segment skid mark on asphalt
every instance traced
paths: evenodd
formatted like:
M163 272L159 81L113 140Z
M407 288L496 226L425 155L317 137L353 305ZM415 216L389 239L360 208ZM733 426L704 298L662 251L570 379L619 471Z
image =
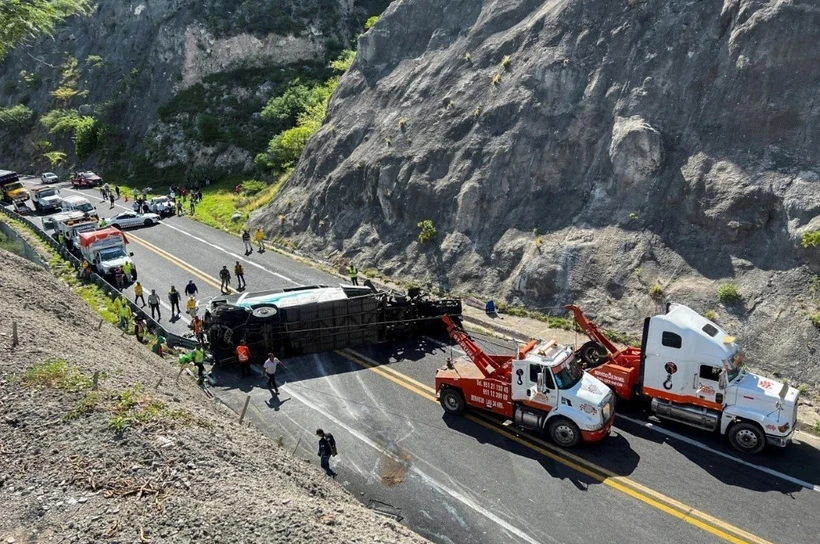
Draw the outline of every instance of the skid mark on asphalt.
M423 481L443 494L449 496L503 528L523 541L533 544L542 544L543 541L539 541L531 537L522 530L505 521L489 510L476 503L473 499L440 483L423 472L417 466L410 466L409 471L421 478ZM292 396L306 406L316 411L339 427L344 429L353 436L380 454L392 456L397 463L403 460L389 452L366 436L315 405L306 398L292 392ZM548 535L542 535L550 542L558 544L558 541Z

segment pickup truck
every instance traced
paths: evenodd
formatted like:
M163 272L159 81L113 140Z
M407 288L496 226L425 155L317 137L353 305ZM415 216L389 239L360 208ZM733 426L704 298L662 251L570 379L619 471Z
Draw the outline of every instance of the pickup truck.
M59 190L51 186L45 185L41 185L31 188L31 199L34 204L34 210L44 212L60 210L61 200L59 196Z
M75 173L71 178L71 185L76 188L83 187L93 187L102 185L103 181L101 177L89 171Z
M151 212L158 214L160 216L169 215L173 215L175 211L175 202L167 196L158 196L152 198L147 202L148 208Z

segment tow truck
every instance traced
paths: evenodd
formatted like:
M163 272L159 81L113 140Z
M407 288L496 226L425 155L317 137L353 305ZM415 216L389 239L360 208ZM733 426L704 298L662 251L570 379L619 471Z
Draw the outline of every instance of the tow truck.
M572 312L579 327L591 339L577 351L588 373L612 387L620 399L644 399L655 416L724 435L735 449L746 454L757 454L768 444L783 448L791 442L797 418L798 390L775 380L749 372L743 367L744 359L735 339L713 322L684 305L672 303L667 306L667 313L646 318L640 347L619 348L574 304L565 307Z
M448 361L445 366L437 370L435 381L436 395L445 412L454 415L461 415L467 407L487 411L503 416L520 428L549 436L558 445L569 449L581 442L597 442L608 435L614 420L615 397L609 387L593 376L584 372L573 347L561 345L554 341L531 341L513 355L495 355L486 353L448 316L442 316L450 337L460 345L468 357Z
M52 236L56 238L61 234L63 235L67 248L77 254L78 249L77 244L79 240L79 233L92 231L98 229L98 223L96 219L83 212L77 211L59 213L43 218L42 222L44 231L54 230Z
M111 227L92 231L82 232L78 235L78 245L82 256L95 267L97 272L103 277L109 277L117 267L121 267L127 262L131 263L132 267L136 268L131 258L132 254L127 253L126 246L129 242L123 233L117 229ZM131 277L125 280L130 281Z

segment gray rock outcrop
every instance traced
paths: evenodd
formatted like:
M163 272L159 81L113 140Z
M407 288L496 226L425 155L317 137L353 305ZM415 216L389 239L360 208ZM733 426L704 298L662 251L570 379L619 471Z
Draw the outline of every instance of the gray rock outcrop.
M819 248L801 248L800 235L817 225L820 148L820 48L820 7L813 1L728 0L721 2L510 0L396 0L371 30L360 37L358 58L332 98L324 128L312 139L281 197L251 219L272 235L295 238L303 250L328 258L350 259L395 277L425 277L441 287L494 296L558 312L563 302L581 302L610 326L636 329L642 316L661 309L664 299L685 302L701 311L715 310L724 325L737 331L772 364L805 375L798 361L818 362L813 347L817 334L808 317L819 309L811 296L808 264L817 267ZM745 298L744 307L724 307L715 296L722 282L736 282ZM430 218L438 231L435 240L420 244L418 222ZM649 297L649 285L662 284L663 297Z

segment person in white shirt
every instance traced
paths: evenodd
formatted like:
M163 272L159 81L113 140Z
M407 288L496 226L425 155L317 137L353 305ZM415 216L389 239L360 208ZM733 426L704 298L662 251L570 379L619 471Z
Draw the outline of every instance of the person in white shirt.
M279 367L286 368L288 367L272 353L268 353L268 357L263 366L263 369L268 379L267 387L275 394L279 394L277 385L275 375Z

